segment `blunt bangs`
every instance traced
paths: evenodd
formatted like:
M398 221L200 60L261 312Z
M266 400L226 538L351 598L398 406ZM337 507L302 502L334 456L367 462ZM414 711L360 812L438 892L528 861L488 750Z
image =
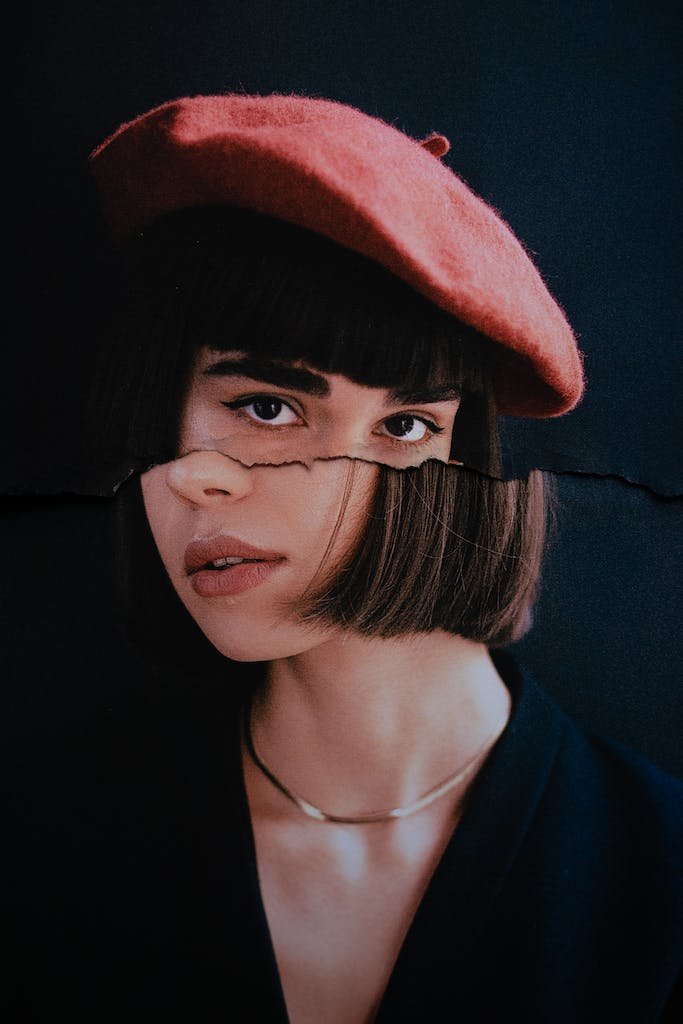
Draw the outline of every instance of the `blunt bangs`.
M268 358L302 362L322 372L343 374L356 383L374 387L453 385L462 396L453 439L460 436L456 458L468 450L488 374L486 368L491 341L439 309L379 264L305 229L247 210L223 206L188 209L165 216L138 234L122 254L114 274L101 361L92 404L93 435L104 436L107 451L117 450L141 460L168 461L177 455L180 414L194 359L203 345L219 351L238 350Z

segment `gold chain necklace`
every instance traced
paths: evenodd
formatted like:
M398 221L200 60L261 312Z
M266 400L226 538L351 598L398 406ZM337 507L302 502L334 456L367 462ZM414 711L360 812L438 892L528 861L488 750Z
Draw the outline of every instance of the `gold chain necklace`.
M285 785L272 771L257 752L253 742L251 727L251 701L247 701L244 713L244 737L247 750L253 762L266 778L291 802L310 818L322 822L341 824L367 824L405 818L426 808L452 790L472 773L480 756L501 730L499 728L492 733L468 762L455 773L450 775L414 801L405 806L379 810L356 816L337 815L326 812L315 806Z

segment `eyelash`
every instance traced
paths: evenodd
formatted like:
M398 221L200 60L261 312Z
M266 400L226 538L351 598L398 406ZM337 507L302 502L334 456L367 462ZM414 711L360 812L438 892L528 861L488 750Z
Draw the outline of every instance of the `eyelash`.
M302 414L289 402L275 394L256 393L242 398L229 401L224 401L220 403L229 409L238 413L245 407L259 400L274 400L279 402L293 412L299 417L303 419ZM257 421L246 414L241 414L243 419L251 425L257 427L268 426L268 421ZM293 424L282 424L278 425L270 425L269 429L277 431L293 426Z
M419 416L409 413L396 414L396 416L404 415L425 425L428 429L429 433L421 441L404 441L399 438L387 434L382 436L391 444L402 449L413 448L429 443L435 436L442 433L445 428L439 426L432 421L423 416ZM396 417L388 417L388 419L392 419Z
M402 416L410 417L422 423L427 427L429 433L422 441L404 441L388 434L382 435L389 443L402 449L414 448L420 445L429 443L433 437L443 432L445 428L438 425L424 416L419 416L405 411L386 418L392 419ZM259 393L229 401L222 401L222 405L239 415L241 410L245 407L260 399L265 400L273 399L281 403L297 415L302 416L288 401L276 394L269 394ZM258 424L251 416L242 413L242 418L251 425L257 427L264 424ZM268 428L274 430L281 430L294 424L284 424Z

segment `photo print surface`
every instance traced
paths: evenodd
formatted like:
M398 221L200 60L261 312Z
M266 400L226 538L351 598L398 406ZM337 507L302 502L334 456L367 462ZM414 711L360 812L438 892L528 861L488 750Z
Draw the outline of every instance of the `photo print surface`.
M11 936L7 998L40 1020L63 1008L73 1020L120 1019L140 1012L273 1022L474 1019L666 1019L674 1013L683 946L679 881L682 706L675 668L680 658L680 490L676 252L680 207L676 150L681 37L676 17L651 5L495 3L355 6L352 19L326 4L211 4L143 11L124 0L113 14L98 8L17 13L8 250L12 254L3 414L4 636L4 916Z

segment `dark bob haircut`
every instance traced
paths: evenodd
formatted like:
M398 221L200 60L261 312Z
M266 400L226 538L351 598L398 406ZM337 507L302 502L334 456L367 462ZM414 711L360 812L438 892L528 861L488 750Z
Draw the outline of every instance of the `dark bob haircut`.
M305 229L249 211L226 207L205 207L171 213L140 233L121 255L109 299L110 309L91 413L97 458L124 458L137 469L178 457L181 413L194 359L202 346L285 360L299 360L322 372L341 373L357 383L388 388L408 384L455 383L462 397L453 432L452 455L466 465L459 467L432 460L407 470L381 466L368 527L349 559L317 590L312 586L301 601L301 618L342 625L366 634L386 637L442 629L495 647L516 640L527 630L539 577L545 537L546 491L543 475L534 471L527 479L500 480L497 416L488 367L491 342L438 308L379 265ZM121 527L127 555L152 535L132 519L142 507L128 487ZM146 581L125 571L128 609L147 615L151 606ZM148 582L160 566L153 557L145 561ZM135 596L145 593L145 613ZM351 486L355 463L348 459Z

